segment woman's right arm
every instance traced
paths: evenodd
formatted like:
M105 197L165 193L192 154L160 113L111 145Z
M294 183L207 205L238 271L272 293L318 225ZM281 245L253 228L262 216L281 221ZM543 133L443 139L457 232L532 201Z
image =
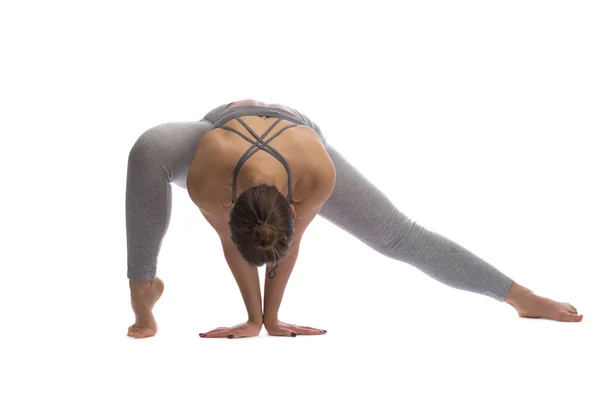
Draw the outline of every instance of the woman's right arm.
M263 321L262 300L258 273L258 269L254 267L250 267L240 254L235 245L231 240L229 226L224 213L215 210L213 213L201 210L202 213L209 223L215 230L220 238L224 255L231 271L238 285L248 313L248 320L256 323L262 326Z
M221 237L221 241L225 257L230 269L233 274L242 295L248 314L248 320L256 323L262 326L263 320L262 301L258 271L258 268L249 266L240 254L235 245L229 237Z

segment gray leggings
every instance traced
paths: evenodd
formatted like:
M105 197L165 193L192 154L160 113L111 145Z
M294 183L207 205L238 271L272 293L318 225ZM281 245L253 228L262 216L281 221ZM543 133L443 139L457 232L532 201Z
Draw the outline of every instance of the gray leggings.
M489 296L503 302L513 281L487 262L451 240L416 223L396 208L386 196L371 183L324 139L327 151L336 168L336 186L331 196L324 204L319 215L341 228L383 255L414 266L440 282L452 287ZM229 104L224 104L208 112L201 121L192 122L165 123L149 129L138 138L129 153L126 190L126 215L128 278L135 280L153 280L156 275L158 254L170 221L171 207L171 182L186 189L186 177L200 139L211 129L219 115ZM309 126L323 138L320 128L305 115L301 114Z

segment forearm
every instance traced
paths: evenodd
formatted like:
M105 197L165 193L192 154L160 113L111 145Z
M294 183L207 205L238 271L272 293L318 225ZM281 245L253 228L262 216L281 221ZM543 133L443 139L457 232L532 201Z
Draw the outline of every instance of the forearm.
M270 276L276 275L272 278L269 278L270 268L266 268L265 275L264 300L264 313L263 320L264 322L277 320L280 306L286 286L297 259L299 251L299 241L293 243L289 254L282 260L280 262L274 272Z
M260 289L260 282L257 268L249 266L239 253L233 243L225 243L223 246L225 257L242 295L248 314L248 320L262 324L263 320L261 292Z

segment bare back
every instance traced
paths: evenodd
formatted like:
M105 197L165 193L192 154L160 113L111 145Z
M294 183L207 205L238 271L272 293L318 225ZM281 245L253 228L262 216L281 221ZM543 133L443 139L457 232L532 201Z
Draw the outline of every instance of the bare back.
M192 200L219 234L224 234L231 209L231 203L234 170L237 163L250 146L248 142L234 133L222 128L217 128L207 132L199 143L187 176L187 190ZM323 179L334 180L335 173L333 165L319 135L306 125L291 127L268 143L284 157L292 173L292 187L293 199L298 216L302 215L303 206L311 205L311 189ZM285 187L287 192L287 173L283 165L266 151L257 151L243 165L240 171L240 176L244 171L273 178L278 187ZM245 116L240 118L261 136L273 123L275 118L265 118L258 116ZM257 105L283 109L297 115L294 110L278 104L267 104L252 100L245 100L232 103L227 109L247 105ZM235 118L224 125L242 132L251 139L253 138ZM281 120L264 139L267 140L280 129L293 124L289 121ZM334 181L329 184L334 185Z

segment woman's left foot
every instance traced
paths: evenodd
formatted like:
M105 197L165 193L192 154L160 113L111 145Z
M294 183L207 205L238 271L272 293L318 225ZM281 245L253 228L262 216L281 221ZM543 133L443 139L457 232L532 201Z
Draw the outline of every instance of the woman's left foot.
M584 316L577 313L577 309L568 303L555 301L535 294L531 291L515 283L514 282L505 301L513 306L520 317L529 318L542 318L565 322L580 322Z

